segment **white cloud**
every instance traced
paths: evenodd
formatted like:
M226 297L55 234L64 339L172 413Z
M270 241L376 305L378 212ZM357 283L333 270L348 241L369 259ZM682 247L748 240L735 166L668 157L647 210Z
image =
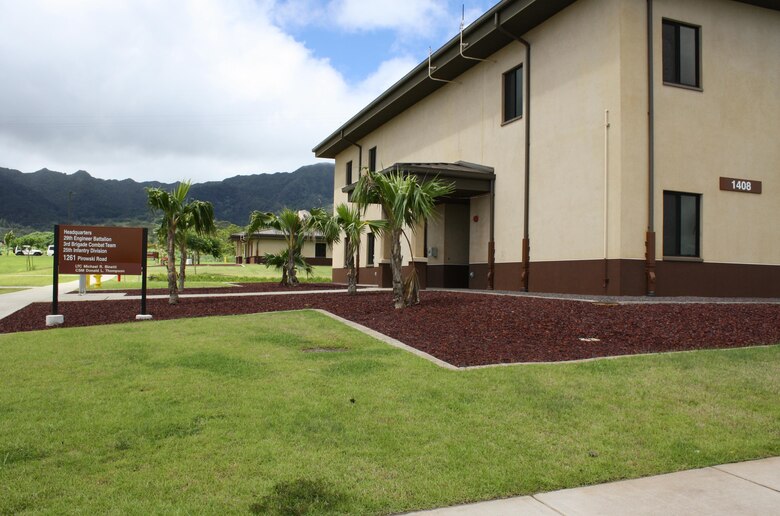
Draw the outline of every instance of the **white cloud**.
M363 81L357 85L356 90L362 98L375 96L374 92L382 92L399 80L415 67L419 63L411 58L407 57L399 57L383 62L377 70Z
M174 180L186 177L199 181L217 179L237 174L287 170L315 161L310 149L415 66L419 60L399 56L378 64L374 72L358 84L348 84L339 72L281 29L286 22L304 26L336 20L341 31L379 30L422 32L429 23L445 24L448 37L456 33L453 16L443 21L446 0L181 0L161 2L157 0L0 0L0 71L0 165L30 172L44 167L69 173L82 168L99 177ZM402 48L395 55L408 55Z
M201 180L262 171L289 170L315 160L309 150L396 79L398 63L392 60L361 84L350 86L326 60L316 59L309 50L272 24L267 5L249 0L185 0L174 2L147 0L61 2L41 0L0 0L0 70L0 165L30 171L44 166L68 172L83 168L101 177L172 180L187 177Z
M345 29L357 31L365 31L379 29L392 29L401 32L413 32L429 30L430 27L438 27L440 21L446 17L447 10L446 1L440 0L333 0L330 4L330 10L336 22Z

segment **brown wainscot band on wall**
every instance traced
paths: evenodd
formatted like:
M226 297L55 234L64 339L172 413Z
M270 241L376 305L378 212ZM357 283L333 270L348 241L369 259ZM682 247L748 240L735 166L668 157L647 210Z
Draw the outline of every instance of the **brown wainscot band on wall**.
M780 265L753 265L679 261L666 260L656 262L656 296L747 297L780 297ZM530 262L529 291L544 293L566 293L588 295L645 296L645 260L608 260L605 274L604 260L581 260L575 261ZM504 291L521 291L522 262L510 263L496 263L495 290ZM386 287L392 287L392 278L389 264L384 263L377 267L360 268L360 283ZM447 273L440 267L425 267L425 263L417 263L422 285L438 288ZM488 264L472 264L469 269L469 289L487 289ZM333 282L346 283L346 269L333 269Z

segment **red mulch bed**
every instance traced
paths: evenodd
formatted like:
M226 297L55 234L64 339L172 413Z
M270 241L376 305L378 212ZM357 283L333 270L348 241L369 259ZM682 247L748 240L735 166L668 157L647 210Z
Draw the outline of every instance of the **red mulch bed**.
M387 292L362 292L353 297L342 293L296 295L205 298L184 298L178 306L170 306L165 299L148 300L148 310L156 320L312 308L321 308L386 334L457 366L518 362L561 361L606 356L685 350L738 347L780 343L780 304L660 304L604 305L572 301L436 291L422 293L422 304L399 312L392 308L391 294ZM64 314L66 327L133 321L141 306L138 300L60 303L60 312ZM49 303L36 303L0 321L0 333L43 329L50 307ZM596 338L600 341L586 342L580 338Z
M195 288L186 288L179 294L203 294L246 293L282 292L287 291L293 292L304 290L326 290L345 289L347 285L341 285L330 283L301 283L299 287L292 287L284 286L274 282L268 283L249 283L237 284L231 287ZM95 290L89 289L86 294L102 294L123 293L129 295L141 296L141 289L125 289ZM159 288L157 289L147 289L147 295L168 295L168 288Z

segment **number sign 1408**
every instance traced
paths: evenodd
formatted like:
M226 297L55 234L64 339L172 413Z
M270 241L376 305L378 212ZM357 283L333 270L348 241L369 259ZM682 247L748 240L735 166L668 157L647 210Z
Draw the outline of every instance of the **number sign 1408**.
M760 194L762 190L762 185L761 181L748 179L732 178L720 177L720 190L747 193Z

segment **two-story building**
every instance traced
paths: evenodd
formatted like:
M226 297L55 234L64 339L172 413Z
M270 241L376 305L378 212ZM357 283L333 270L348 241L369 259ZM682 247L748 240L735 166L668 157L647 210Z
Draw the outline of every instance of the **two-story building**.
M413 233L411 249L405 244L404 262L421 270L428 286L572 293L634 295L780 296L780 2L769 0L502 0L313 149L317 157L336 159L334 203L347 202L361 169L397 171L454 182L456 192L439 203L436 215ZM389 285L389 245L381 236L367 235L362 245L359 282ZM333 252L334 281L344 281L344 249L338 245ZM379 207L372 207L366 217L381 218Z

